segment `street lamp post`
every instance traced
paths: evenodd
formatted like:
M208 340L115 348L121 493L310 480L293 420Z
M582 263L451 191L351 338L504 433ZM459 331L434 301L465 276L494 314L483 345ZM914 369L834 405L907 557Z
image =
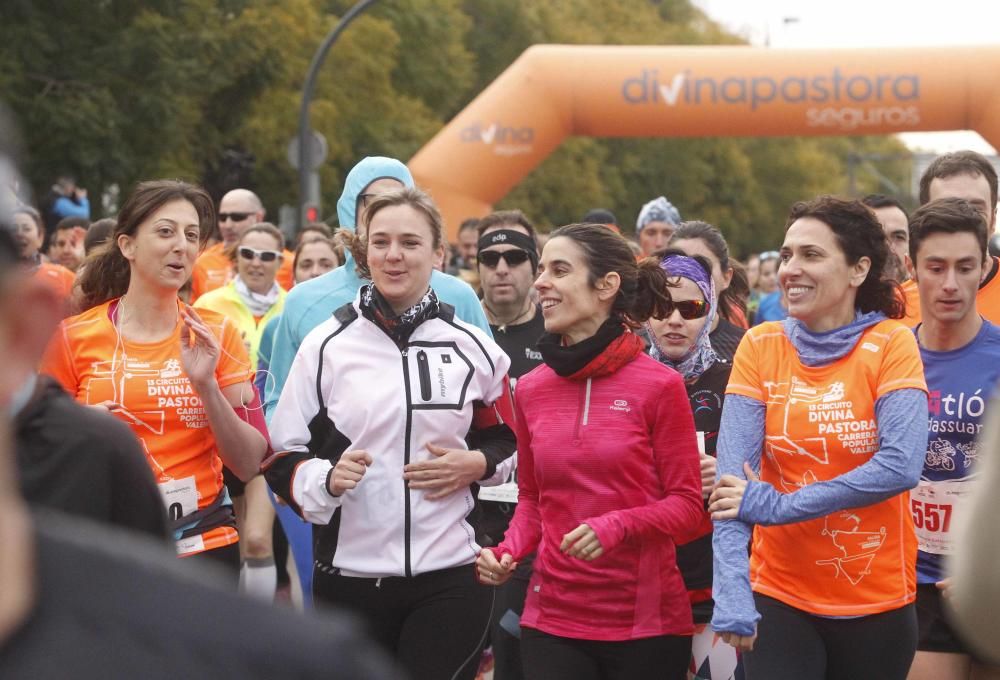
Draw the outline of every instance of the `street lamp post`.
M308 70L303 88L299 117L298 138L298 173L299 187L298 222L300 227L305 221L305 206L313 200L318 205L318 196L310 196L310 183L309 176L312 171L313 161L310 157L311 144L310 133L309 107L314 94L317 74L328 53L341 34L354 19L378 0L361 0L345 13L333 30L329 33L314 55ZM318 192L318 187L314 190Z

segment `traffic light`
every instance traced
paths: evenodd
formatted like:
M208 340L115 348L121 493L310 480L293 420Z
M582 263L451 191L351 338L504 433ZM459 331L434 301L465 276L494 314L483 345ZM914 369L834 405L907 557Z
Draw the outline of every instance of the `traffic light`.
M319 207L316 203L307 203L303 205L302 213L305 225L306 224L314 223L320 221Z

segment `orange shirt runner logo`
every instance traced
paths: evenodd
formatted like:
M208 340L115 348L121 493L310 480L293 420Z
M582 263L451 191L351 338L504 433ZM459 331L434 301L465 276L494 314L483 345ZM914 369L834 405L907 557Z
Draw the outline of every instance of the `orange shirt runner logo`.
M925 389L919 354L911 332L897 322L881 322L866 331L850 354L828 366L810 367L803 365L778 324L764 324L751 330L736 357L727 393L743 395L765 403L767 417L760 477L782 493L793 493L806 486L838 477L869 461L880 447L874 407L879 397L896 388ZM803 610L822 615L865 615L898 607L912 599L915 585L915 538L905 493L874 505L837 512L812 520L785 525L755 527L750 579L755 590Z
M109 315L109 302L63 322L49 346L40 370L51 375L80 402L91 405L112 402L119 406L111 414L128 424L139 441L156 480L171 520L179 519L212 504L223 489L222 465L203 405L183 371L180 359L180 325L167 339L152 343L132 343L121 338ZM222 316L207 310L199 310L199 314L220 341L221 352L216 374L220 387L251 381L253 374L239 331ZM223 526L178 542L179 554L189 554L228 545L239 540L234 528Z

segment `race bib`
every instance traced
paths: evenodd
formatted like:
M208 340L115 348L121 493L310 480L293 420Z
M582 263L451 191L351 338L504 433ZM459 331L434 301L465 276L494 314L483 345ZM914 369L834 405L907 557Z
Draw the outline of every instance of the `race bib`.
M204 551L205 547L203 539L201 535L190 536L176 541L176 548L178 556L183 556Z
M933 481L921 480L916 488L911 490L911 508L919 549L924 552L939 555L953 555L954 549L950 532L953 521L953 510L969 490L972 483L968 480L957 480Z
M518 503L518 487L516 481L510 481L500 485L489 487L480 487L479 494L480 500L507 503Z
M194 512L198 509L198 495L195 477L191 476L183 478L159 483L158 486L170 521L175 521Z

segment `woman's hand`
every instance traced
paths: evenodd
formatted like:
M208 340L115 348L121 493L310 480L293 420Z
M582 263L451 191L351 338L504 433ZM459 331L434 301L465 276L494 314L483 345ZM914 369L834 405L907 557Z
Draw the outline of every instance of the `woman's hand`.
M333 473L329 479L328 492L333 496L338 497L347 491L355 488L362 479L368 466L372 464L373 460L370 454L364 450L352 450L344 453L333 468Z
M560 547L561 551L569 556L578 558L587 561L591 561L603 555L603 548L597 535L587 524L582 524L563 537Z
M741 479L733 475L723 475L710 496L708 510L713 520L720 520L737 519L742 499L749 481L759 481L759 477L754 472L748 463L744 463L744 469L747 479Z
M712 456L702 453L700 457L702 488L702 494L704 501L709 498L714 488L717 467L716 459Z
M751 636L743 636L733 633L724 632L720 634L723 641L733 647L738 651L743 652L750 651L753 649L757 636L756 632Z
M936 586L941 592L942 597L946 600L950 600L952 593L953 581L952 577L948 577L935 583Z
M409 480L409 488L427 491L426 499L433 500L443 498L460 489L467 488L474 482L482 478L486 471L486 458L481 452L462 449L450 449L427 443L427 449L434 457L430 460L412 463L404 467L404 479Z
M180 344L181 362L185 373L196 391L201 392L204 387L215 382L215 372L221 353L219 342L194 309L188 305L184 305L181 310L182 327L180 332L181 340Z
M498 561L492 549L483 547L476 561L477 576L481 584L497 586L501 585L507 581L515 571L517 564L510 554L504 554Z
M111 400L106 400L95 404L88 405L90 408L95 409L103 413L111 413L117 410L121 409L121 404Z

